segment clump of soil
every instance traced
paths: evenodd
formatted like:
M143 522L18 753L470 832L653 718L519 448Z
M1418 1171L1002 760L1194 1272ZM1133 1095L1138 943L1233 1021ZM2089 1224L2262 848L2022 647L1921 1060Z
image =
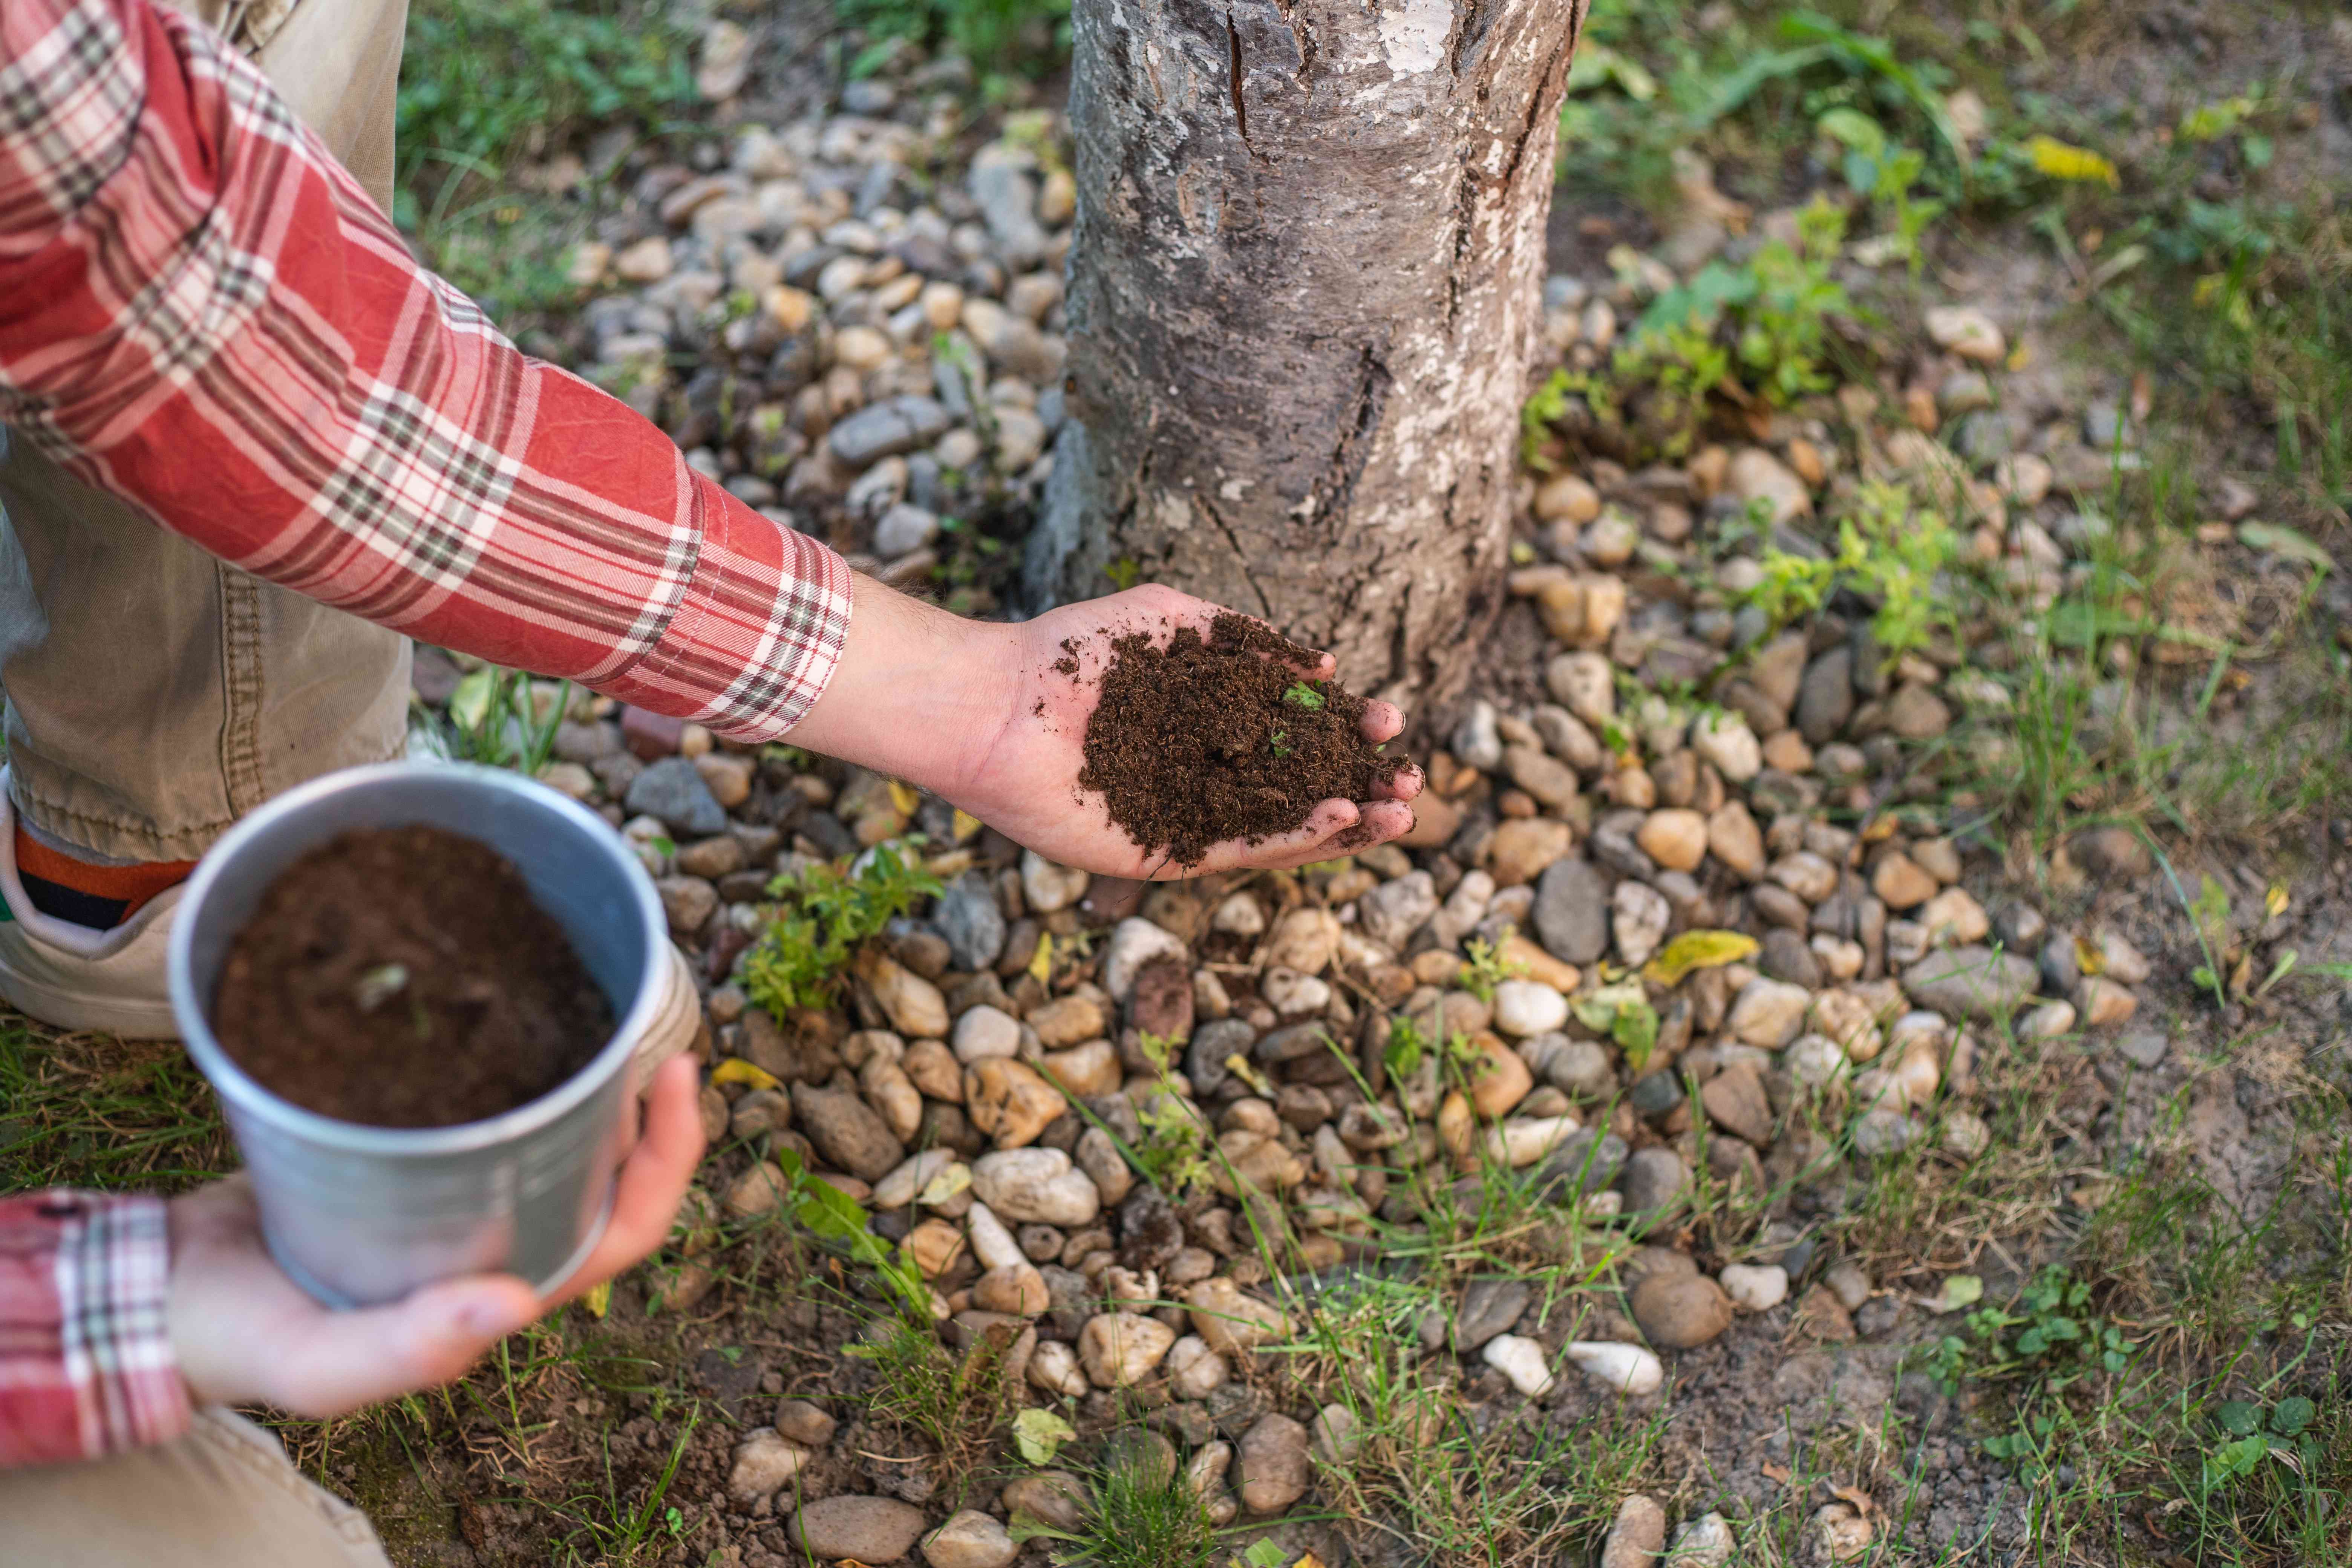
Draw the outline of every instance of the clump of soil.
M226 1053L257 1081L294 1104L346 1121L382 1127L432 1127L473 1121L510 1110L556 1088L609 1042L615 1026L612 1008L554 920L534 902L517 868L485 844L439 828L419 826L349 831L299 858L276 879L231 946L215 994L214 1029Z
M1080 787L1103 794L1110 818L1148 850L1163 852L1175 866L1197 866L1212 845L1232 838L1253 844L1298 827L1326 798L1368 801L1405 765L1403 759L1381 754L1362 734L1365 700L1329 683L1303 679L1298 671L1318 658L1249 618L1227 611L1214 618L1205 637L1194 626L1181 627L1164 649L1141 631L1116 638L1084 742Z

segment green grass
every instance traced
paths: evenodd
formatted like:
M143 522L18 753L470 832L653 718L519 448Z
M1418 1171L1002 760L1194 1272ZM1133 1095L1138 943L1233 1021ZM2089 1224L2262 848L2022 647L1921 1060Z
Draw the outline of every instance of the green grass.
M177 1192L229 1171L236 1163L209 1088L176 1042L131 1043L89 1036L58 1035L14 1016L0 1018L0 1193L56 1185Z
M967 1350L958 1352L942 1343L934 1322L902 1310L877 1317L862 1341L847 1352L869 1363L877 1382L868 1404L874 1415L917 1436L933 1449L932 1473L954 1491L968 1486L991 1461L1011 1422L1015 1391L1007 1382L1006 1357L1015 1336L1003 1326L992 1327Z
M576 149L595 128L623 124L648 136L689 115L697 101L691 66L692 42L660 8L639 0L566 0L551 6L529 0L419 0L410 10L397 102L395 219L416 237L428 262L512 331L526 315L568 303L577 292L565 277L562 254L598 204L604 171L592 171L582 201L530 194L513 181L521 163Z
M1055 1542L1055 1561L1091 1568L1208 1568L1219 1559L1218 1534L1201 1496L1195 1493L1181 1466L1163 1470L1143 1454L1130 1453L1121 1463L1118 1455L1091 1478L1092 1506L1079 1532L1038 1531L1037 1536Z

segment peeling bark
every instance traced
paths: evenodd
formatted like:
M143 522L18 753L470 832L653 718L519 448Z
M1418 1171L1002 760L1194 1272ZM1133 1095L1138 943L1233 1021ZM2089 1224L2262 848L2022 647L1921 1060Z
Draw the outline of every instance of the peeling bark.
M1070 110L1079 196L1068 290L1068 416L1027 564L1030 597L1040 605L1106 592L1106 566L1130 558L1149 577L1263 615L1289 634L1338 653L1344 679L1392 699L1438 699L1456 684L1496 608L1513 492L1517 415L1535 355L1558 114L1584 0L1076 0Z

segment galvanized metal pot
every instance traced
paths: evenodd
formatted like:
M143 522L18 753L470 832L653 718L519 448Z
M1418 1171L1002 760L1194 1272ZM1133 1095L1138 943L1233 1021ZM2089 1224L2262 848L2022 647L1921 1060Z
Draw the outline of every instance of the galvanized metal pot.
M666 915L646 872L603 820L569 798L510 772L450 763L391 763L333 773L280 795L236 825L205 855L184 892L168 949L170 998L187 1048L217 1093L253 1180L267 1241L277 1262L312 1296L338 1308L383 1303L433 1280L479 1271L512 1272L545 1289L566 1277L597 1243L609 1211L614 1171L631 1135L629 1060L659 1004L667 960ZM561 924L621 1020L616 1033L579 1072L543 1097L493 1119L436 1129L372 1128L334 1120L285 1101L247 1075L222 1049L210 1028L213 999L230 943L272 880L296 858L348 829L430 824L487 843L515 863L538 903Z

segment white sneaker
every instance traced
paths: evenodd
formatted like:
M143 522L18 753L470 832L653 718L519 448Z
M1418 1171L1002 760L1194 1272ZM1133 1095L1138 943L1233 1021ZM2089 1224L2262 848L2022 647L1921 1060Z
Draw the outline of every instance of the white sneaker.
M175 1039L180 1037L168 1000L165 966L169 931L183 889L175 886L150 900L129 920L111 930L97 931L37 910L20 881L14 856L15 823L5 769L0 769L0 896L6 919L0 919L0 996L29 1016L58 1028L104 1033L132 1039Z
M175 886L154 897L120 927L100 931L37 911L22 885L14 858L15 821L6 769L0 770L0 997L32 1018L61 1029L103 1033L129 1039L178 1039L180 1036L168 998L166 963L169 932L184 888ZM662 1001L636 1049L633 1071L639 1089L661 1062L693 1045L703 1026L703 1010L687 960L673 943L664 943L670 959L664 974Z

